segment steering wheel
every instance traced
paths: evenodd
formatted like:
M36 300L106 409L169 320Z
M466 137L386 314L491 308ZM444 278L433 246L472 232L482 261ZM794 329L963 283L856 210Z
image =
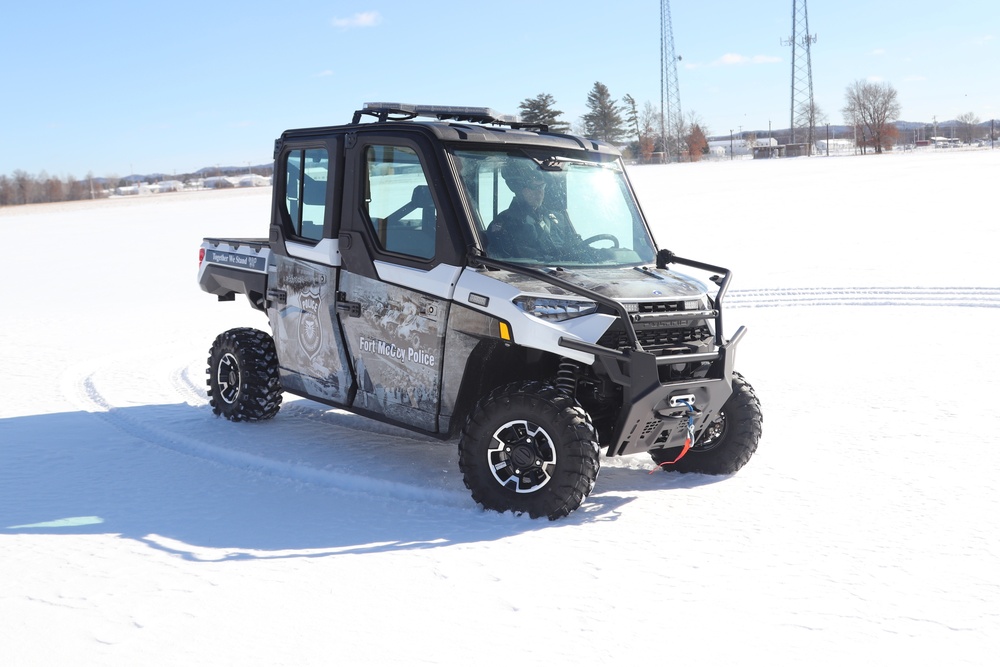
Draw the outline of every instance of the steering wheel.
M613 248L617 249L620 247L619 240L614 235L606 233L602 233L590 237L581 241L582 245L590 245L595 242L603 240L610 240L613 244Z

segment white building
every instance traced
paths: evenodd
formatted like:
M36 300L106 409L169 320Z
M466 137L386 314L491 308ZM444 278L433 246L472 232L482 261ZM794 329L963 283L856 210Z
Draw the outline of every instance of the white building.
M723 155L729 155L731 150L732 155L750 155L755 147L765 147L769 146L773 148L778 146L777 140L773 138L760 137L753 141L745 139L719 140L708 141L709 151L710 155L718 155L717 149L721 149Z

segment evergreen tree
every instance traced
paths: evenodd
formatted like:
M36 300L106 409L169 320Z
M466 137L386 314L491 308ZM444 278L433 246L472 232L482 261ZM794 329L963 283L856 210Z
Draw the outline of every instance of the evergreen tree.
M529 123L538 123L547 125L551 132L565 133L569 131L569 124L558 120L564 112L554 109L555 101L551 94L542 93L533 98L526 99L520 103L521 117L522 121Z
M626 133L622 116L618 109L616 101L611 98L608 88L602 82L596 82L587 99L587 105L590 110L583 118L585 134L588 138L601 140L611 143L619 142Z

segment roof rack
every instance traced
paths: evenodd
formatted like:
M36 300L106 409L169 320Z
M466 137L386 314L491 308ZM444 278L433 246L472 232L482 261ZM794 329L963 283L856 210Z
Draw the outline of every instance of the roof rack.
M522 122L519 116L499 113L487 107L420 105L393 103L367 102L361 110L355 111L352 124L358 124L365 115L376 117L378 122L399 121L411 120L418 117L430 117L441 121L450 120L508 126L514 129L530 129L543 132L548 130L547 125L542 123Z

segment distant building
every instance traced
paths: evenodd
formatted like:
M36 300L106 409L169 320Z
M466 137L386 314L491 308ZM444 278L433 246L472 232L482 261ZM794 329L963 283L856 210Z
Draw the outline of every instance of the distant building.
M146 183L136 183L136 184L125 186L120 186L115 189L114 194L117 196L125 196L148 195L153 193L153 189Z
M218 177L210 177L203 179L202 186L207 189L235 188L238 182L238 179L233 177L217 176Z
M164 192L181 192L184 188L184 183L176 180L166 180L156 184L152 187L155 192L163 193Z
M239 178L238 183L238 187L262 187L271 185L271 178L255 174L248 174Z
M755 147L777 147L778 143L776 139L772 138L762 138L758 137L755 141L749 141L745 139L735 139L713 140L708 142L709 152L712 156L717 154L716 149L721 149L723 155L741 155L750 155L753 151Z
M936 148L943 148L956 147L961 145L961 140L956 137L931 137L930 140Z
M841 154L853 151L855 147L853 140L843 139L816 140L815 144L817 154L824 155L828 153L835 154Z

